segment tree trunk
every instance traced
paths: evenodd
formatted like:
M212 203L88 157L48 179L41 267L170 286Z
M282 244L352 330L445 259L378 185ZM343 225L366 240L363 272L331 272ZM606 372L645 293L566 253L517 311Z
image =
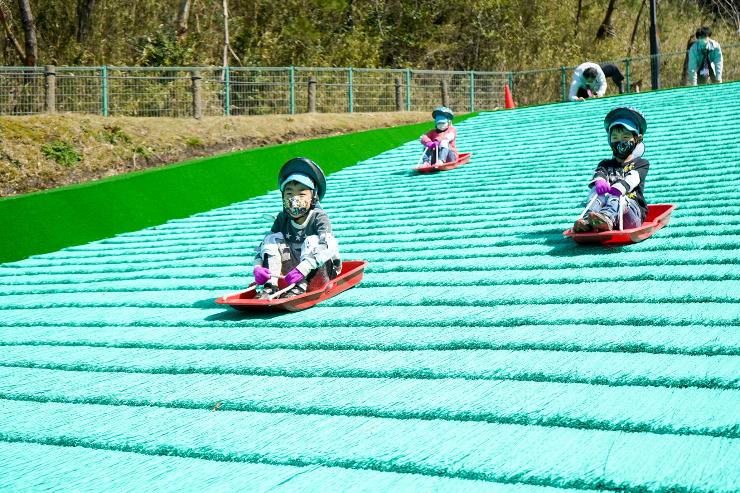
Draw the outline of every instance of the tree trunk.
M636 38L639 26L640 19L646 4L647 0L643 0L640 9L636 18L634 26L631 37L630 46L628 52L628 56L631 56Z
M577 12L575 22L575 31L574 35L577 35L579 30L579 26L582 14L582 12L583 0L579 0L578 3Z
M83 43L88 39L92 25L92 16L96 0L78 0L77 9L77 14L78 20L76 38L78 43Z
M188 29L188 23L191 4L191 0L180 0L176 24L177 36L179 40L186 36Z
M224 31L224 38L222 66L226 67L228 62L228 55L230 48L229 34L228 17L228 0L223 0L223 9Z
M38 56L38 49L35 24L29 0L18 0L19 9L20 9L25 38L25 55L24 64L27 66L34 66L37 64Z
M26 56L24 51L18 40L15 36L12 30L11 25L10 16L10 12L4 4L0 2L0 23L2 23L6 36L12 45L14 49L18 55L21 61L25 60Z
M614 37L616 34L612 25L612 17L616 2L616 0L610 0L606 12L605 17L596 34L596 38L602 40L608 37Z

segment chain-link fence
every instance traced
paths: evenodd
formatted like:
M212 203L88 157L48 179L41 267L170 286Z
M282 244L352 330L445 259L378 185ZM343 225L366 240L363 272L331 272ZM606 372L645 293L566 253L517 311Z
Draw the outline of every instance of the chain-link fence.
M501 108L504 104L504 88L508 83L519 106L567 100L574 66L515 72L435 71L428 70L287 67L246 68L226 67L47 67L0 67L0 115L24 115L48 112L69 112L124 116L166 116L170 117L236 115L290 114L309 112L377 112L427 110L443 103L460 113ZM649 91L651 78L651 56L642 56L604 62L614 64L625 76L625 92ZM661 88L686 85L685 52L659 54ZM723 81L740 80L740 43L723 47L724 63ZM616 85L610 83L607 94L617 93Z

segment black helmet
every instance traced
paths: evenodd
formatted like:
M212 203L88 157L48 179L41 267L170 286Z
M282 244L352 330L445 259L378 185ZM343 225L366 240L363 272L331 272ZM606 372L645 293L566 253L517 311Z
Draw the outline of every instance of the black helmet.
M289 176L295 173L306 175L313 181L316 187L316 192L315 197L317 196L319 200L323 199L326 189L326 181L324 173L318 165L310 159L302 157L296 157L286 162L280 170L278 178L278 188L281 189L284 182Z
M606 116L604 120L604 126L606 131L609 132L611 126L612 126L616 123L631 123L631 125L625 125L635 129L639 135L644 135L647 129L647 123L644 116L640 110L630 107L617 107L610 111Z

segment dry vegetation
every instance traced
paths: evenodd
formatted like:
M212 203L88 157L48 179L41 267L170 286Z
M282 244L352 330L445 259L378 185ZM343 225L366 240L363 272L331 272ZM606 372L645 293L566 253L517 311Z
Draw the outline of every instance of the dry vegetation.
M430 119L427 112L403 112L399 113L307 114L289 116L213 117L198 121L193 119L104 117L72 114L13 117L0 117L0 196L8 196L72 184L213 154L357 131L421 122Z

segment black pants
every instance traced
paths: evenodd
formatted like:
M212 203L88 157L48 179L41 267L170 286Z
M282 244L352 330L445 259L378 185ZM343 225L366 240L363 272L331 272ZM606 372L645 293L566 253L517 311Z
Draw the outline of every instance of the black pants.
M605 64L601 66L602 70L606 78L611 78L615 84L619 89L620 94L624 93L624 76L616 65L612 64Z

